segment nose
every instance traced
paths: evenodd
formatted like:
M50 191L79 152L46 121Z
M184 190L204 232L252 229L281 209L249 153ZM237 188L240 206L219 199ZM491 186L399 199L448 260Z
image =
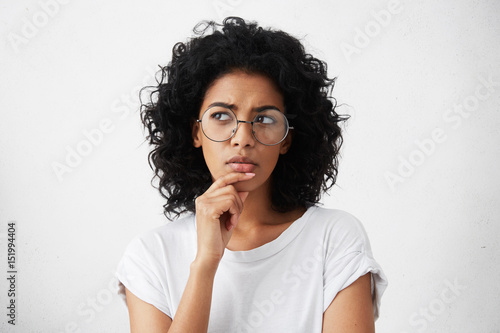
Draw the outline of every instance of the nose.
M253 147L255 144L255 139L252 130L252 123L249 121L243 121L239 120L236 128L236 132L231 139L231 144L234 146L248 147L246 146Z

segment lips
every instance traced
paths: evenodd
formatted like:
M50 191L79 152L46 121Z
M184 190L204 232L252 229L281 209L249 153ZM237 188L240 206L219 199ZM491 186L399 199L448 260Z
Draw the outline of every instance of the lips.
M246 173L252 172L256 169L256 164L250 159L246 157L242 156L235 156L228 160L227 164L232 170L237 172Z

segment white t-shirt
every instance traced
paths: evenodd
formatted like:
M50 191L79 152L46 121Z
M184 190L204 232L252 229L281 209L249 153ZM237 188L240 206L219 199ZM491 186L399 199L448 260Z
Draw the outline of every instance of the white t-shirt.
M381 268L373 258L368 238L360 221L345 211L328 209L313 206L300 218L292 223L278 238L257 248L246 251L233 251L226 249L215 276L208 332L236 332L321 332L324 312L338 293L366 273L372 272L372 292L374 315L378 317L380 299L387 286L387 280ZM195 215L191 215L139 235L129 244L115 274L121 283L120 294L124 294L124 286L142 300L153 305L170 317L174 318L189 276L190 266L196 255L197 240Z

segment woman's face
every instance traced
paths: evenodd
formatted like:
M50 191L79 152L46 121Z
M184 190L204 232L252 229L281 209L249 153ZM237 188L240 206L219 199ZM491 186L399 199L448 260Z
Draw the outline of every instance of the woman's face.
M241 182L235 185L237 191L253 191L259 188L265 190L269 189L271 174L278 160L279 155L287 152L291 143L291 138L290 134L279 144L272 146L266 146L256 140L252 133L252 125L245 123L240 123L236 132L233 137L226 141L220 142L214 142L206 137L201 128L201 123L196 123L193 128L194 146L202 149L206 163L211 173L213 180L217 179L226 174L233 172L250 172L255 173L255 177L248 181ZM199 114L199 120L206 110L215 103L229 105L239 121L252 121L264 106L276 108L282 112L284 111L284 102L283 97L272 80L260 74L250 74L240 71L234 71L221 77L213 82L206 92Z

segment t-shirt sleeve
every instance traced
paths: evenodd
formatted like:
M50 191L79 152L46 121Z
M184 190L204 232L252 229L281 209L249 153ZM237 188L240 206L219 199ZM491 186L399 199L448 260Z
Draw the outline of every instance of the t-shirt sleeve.
M151 241L146 237L138 236L130 242L118 266L115 276L117 277L119 286L119 293L126 302L125 293L125 288L142 300L153 305L168 316L171 317L171 307L169 303L170 298L164 281L165 273L157 258L152 255L153 251L147 246L151 246Z
M332 233L331 239L329 239L324 271L324 312L339 292L350 285L360 277L370 272L371 274L371 287L373 308L375 320L379 317L380 300L387 286L387 280L380 266L373 257L368 237L361 223L353 216L346 213L346 216L336 223L337 227Z

